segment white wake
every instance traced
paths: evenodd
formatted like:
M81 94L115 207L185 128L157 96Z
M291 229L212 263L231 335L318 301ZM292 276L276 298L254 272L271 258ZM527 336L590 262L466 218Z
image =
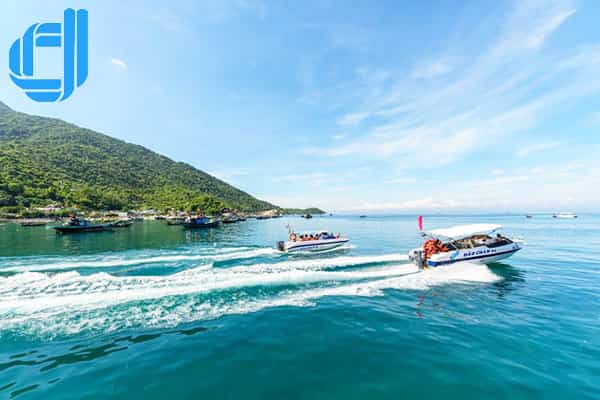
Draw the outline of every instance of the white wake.
M21 262L0 266L0 272L55 271L86 268L103 268L129 266L148 264L171 263L193 261L222 261L237 260L267 256L278 255L279 253L276 249L272 248L247 249L239 248L232 248L223 250L215 250L210 253L201 253L197 254L189 252L170 253L157 255L148 255L137 257L128 258L120 255L115 256L107 255L100 258L91 258L81 257L74 259L65 260L50 262L43 262L24 264Z
M51 335L75 333L88 330L110 331L130 327L165 327L191 321L211 319L225 315L252 312L268 307L279 306L303 306L312 304L317 299L329 296L382 296L385 289L408 290L423 290L434 286L457 282L489 283L500 279L485 266L464 263L421 271L411 264L397 263L406 259L404 255L393 254L381 256L337 257L328 259L296 260L267 264L246 265L229 268L216 268L201 266L167 276L130 276L118 277L103 272L85 276L73 271L49 275L38 272L27 272L0 279L0 332L15 329L31 334ZM365 266L378 263L386 265Z

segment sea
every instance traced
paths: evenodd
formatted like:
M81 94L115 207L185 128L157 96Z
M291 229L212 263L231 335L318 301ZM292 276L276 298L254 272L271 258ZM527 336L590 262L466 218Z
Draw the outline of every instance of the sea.
M204 230L188 230L159 221L143 221L109 232L57 235L51 227L24 227L10 223L0 224L0 399L435 399L600 399L600 215L581 215L576 219L554 219L549 215L535 214L530 220L521 215L425 215L425 229L472 223L495 223L503 225L505 234L525 240L524 249L500 263L487 266L465 263L421 271L407 261L407 252L421 243L415 216L323 216L307 219L296 217L247 221ZM346 234L351 242L343 249L315 255L278 253L274 245L287 237L287 224L298 231L325 230Z

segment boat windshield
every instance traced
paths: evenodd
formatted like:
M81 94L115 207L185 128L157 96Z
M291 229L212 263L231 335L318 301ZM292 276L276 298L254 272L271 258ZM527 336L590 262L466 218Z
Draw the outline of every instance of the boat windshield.
M340 236L326 231L322 231L320 232L312 232L296 233L294 232L290 233L289 238L292 241L310 241L321 240L334 239Z
M510 239L498 233L494 235L476 235L458 240L445 243L443 244L451 250L466 249L484 246L491 248L497 247L512 243Z

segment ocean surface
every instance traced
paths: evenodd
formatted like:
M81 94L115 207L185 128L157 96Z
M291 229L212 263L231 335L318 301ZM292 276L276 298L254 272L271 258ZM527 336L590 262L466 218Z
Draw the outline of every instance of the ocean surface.
M136 222L132 227L108 232L59 236L47 227L23 227L13 224L0 224L0 399L410 399L600 399L600 216L582 214L577 220L556 220L547 215L479 216L425 216L426 229L480 221L503 224L506 233L524 239L528 245L513 257L489 267L464 263L420 272L407 261L406 252L420 244L414 216L287 218L244 222L204 231L189 231L157 221ZM299 230L326 229L347 234L352 240L348 248L315 256L286 256L274 250L275 241L285 239L287 223Z

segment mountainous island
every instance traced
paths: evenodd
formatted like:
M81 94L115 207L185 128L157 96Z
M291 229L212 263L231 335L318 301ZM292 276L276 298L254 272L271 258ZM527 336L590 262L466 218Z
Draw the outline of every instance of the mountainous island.
M138 145L133 144L56 119L30 115L14 111L0 101L0 212L17 212L31 208L55 204L86 210L122 210L154 208L158 210L191 211L200 210L205 213L215 213L224 208L228 208L246 212L256 212L276 209L282 212L286 210L257 198L183 162L177 162ZM288 213L295 213L301 209L289 209Z

